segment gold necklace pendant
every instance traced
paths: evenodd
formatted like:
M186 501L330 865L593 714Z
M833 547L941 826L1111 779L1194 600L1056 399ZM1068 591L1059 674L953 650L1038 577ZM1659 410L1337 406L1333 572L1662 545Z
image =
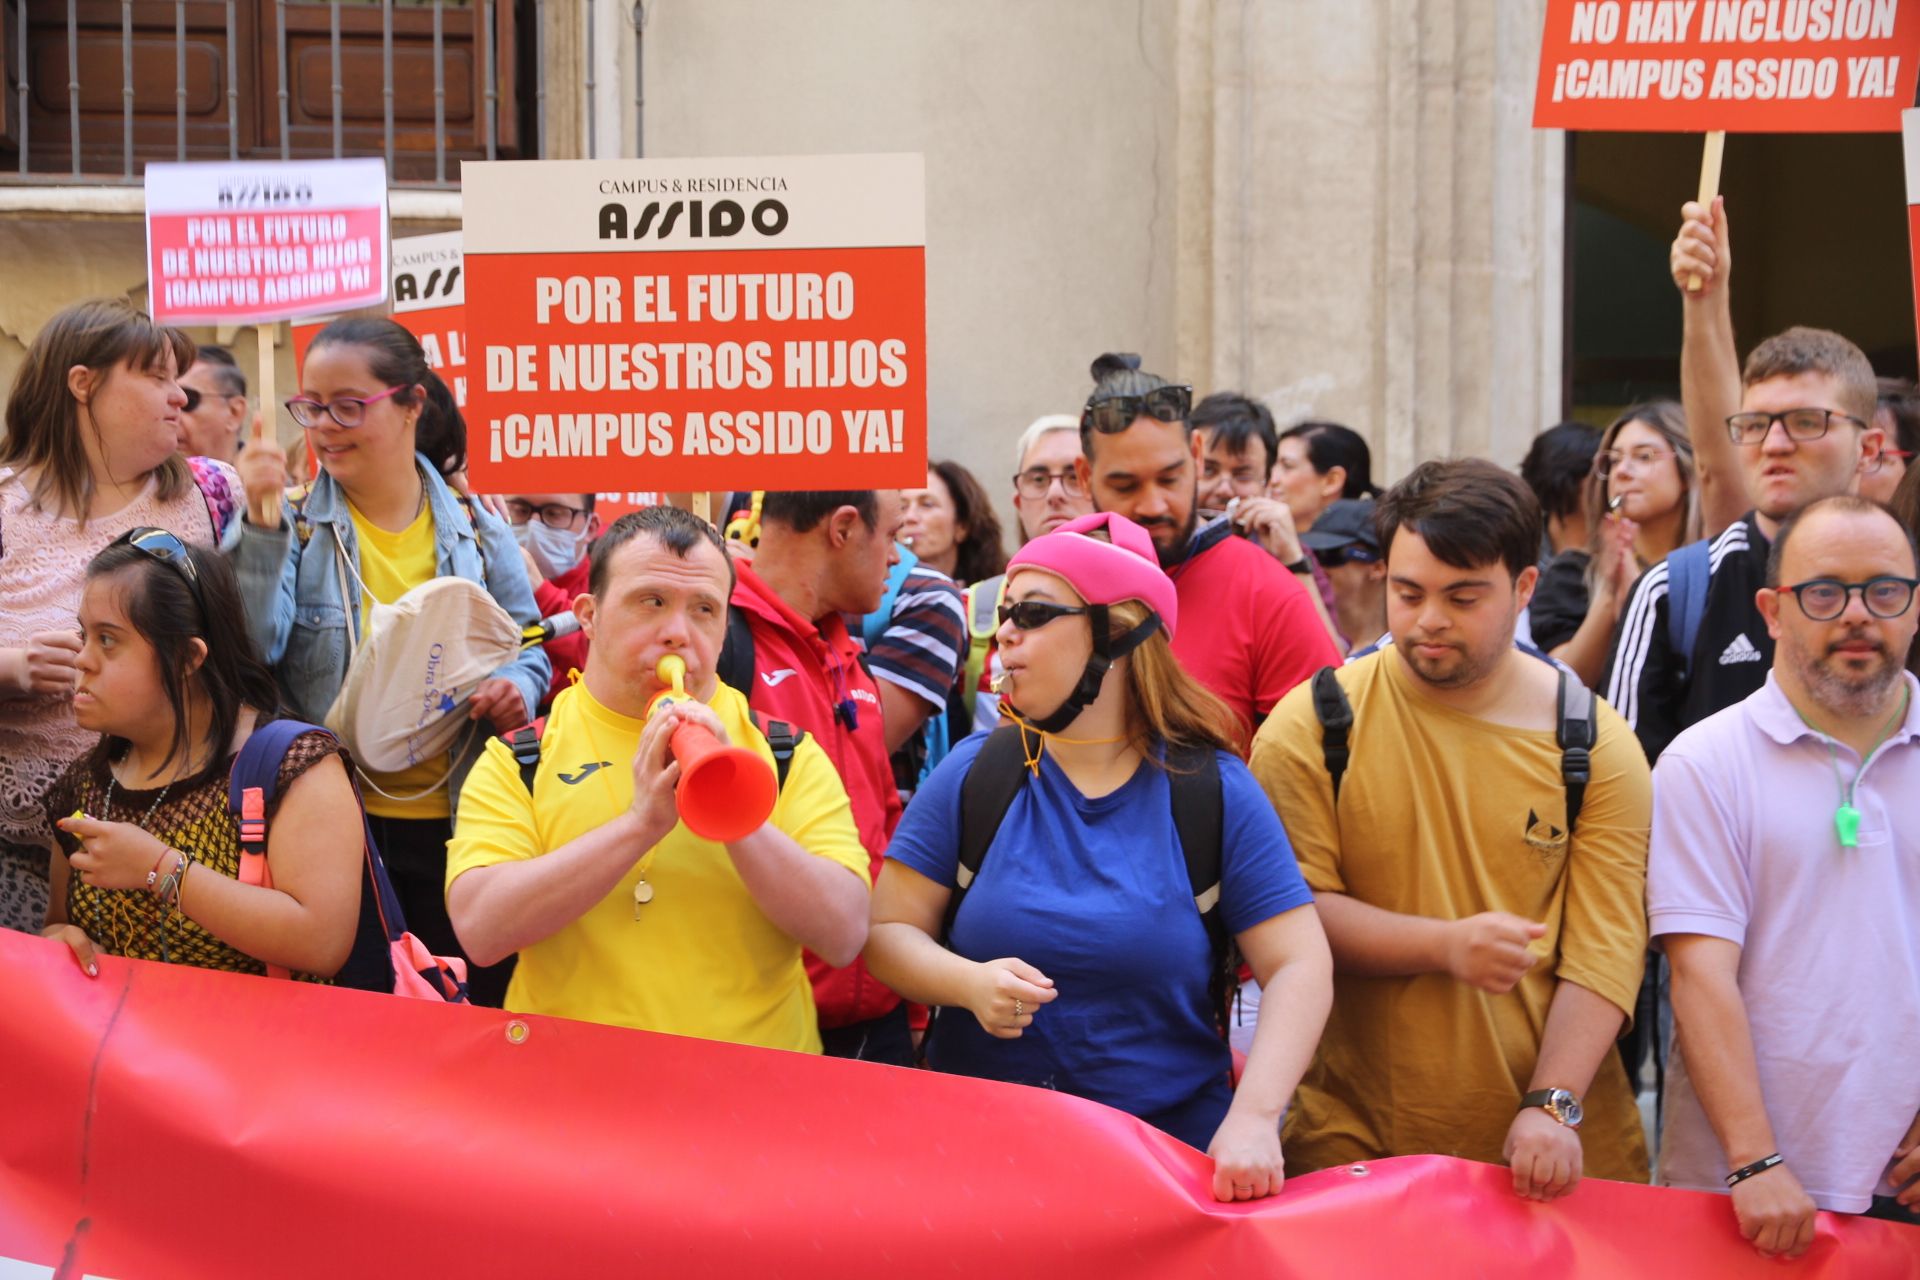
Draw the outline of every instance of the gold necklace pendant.
M641 918L641 908L652 901L654 896L653 886L643 877L636 882L633 892L634 910L634 918L637 923Z

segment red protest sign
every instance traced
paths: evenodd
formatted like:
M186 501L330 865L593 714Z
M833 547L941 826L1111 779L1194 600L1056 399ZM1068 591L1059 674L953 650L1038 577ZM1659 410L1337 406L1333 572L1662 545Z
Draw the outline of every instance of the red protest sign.
M448 385L462 409L467 399L467 348L461 242L459 231L395 239L392 243L392 318L415 335L420 342L427 363ZM306 351L327 320L323 318L291 326L297 368L303 367Z
M388 285L388 219L385 167L378 159L330 161L151 164L145 174L150 304L155 319L170 323L252 323L377 305L385 299Z
M1910 0L1548 0L1533 124L1537 127L1608 131L1873 132L1898 130L1901 110L1913 103L1920 70L1920 5Z
M476 367L469 386L470 477L477 492L558 492L891 487L923 482L926 457L923 168L918 155L468 164L463 171L469 336Z
M1907 109L1901 116L1910 237L1910 254L1914 265L1916 312L1916 333L1920 335L1920 109Z

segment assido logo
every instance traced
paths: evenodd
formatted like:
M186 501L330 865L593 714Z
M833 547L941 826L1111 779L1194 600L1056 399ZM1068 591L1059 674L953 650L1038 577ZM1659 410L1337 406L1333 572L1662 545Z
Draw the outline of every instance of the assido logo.
M605 203L599 211L598 234L602 240L642 240L651 236L664 241L678 231L690 238L724 238L738 235L749 227L761 237L777 237L786 227L790 218L785 204L776 198L762 199L748 211L734 200L705 201L695 200L652 201L633 210L621 203Z

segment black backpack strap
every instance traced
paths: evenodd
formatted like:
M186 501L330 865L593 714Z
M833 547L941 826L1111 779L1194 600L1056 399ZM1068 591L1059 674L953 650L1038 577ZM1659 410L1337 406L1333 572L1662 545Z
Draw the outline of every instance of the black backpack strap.
M805 734L787 722L779 720L762 720L757 712L749 712L754 724L767 741L774 757L778 791L783 791L789 775L794 755Z
M1349 738L1354 719L1351 705L1337 678L1337 668L1329 666L1319 670L1312 679L1312 701L1315 714L1321 726L1323 758L1331 780L1334 801L1337 807L1342 778L1350 760Z
M546 717L539 717L531 723L503 736L519 769L521 779L530 796L534 791L536 773L541 759L541 742L546 722Z
M1020 737L1022 730L1016 725L1002 725L990 733L970 766L961 786L961 819L955 881L945 912L940 938L943 943L948 939L966 892L977 876L985 856L1014 799L1029 777Z
M1169 750L1167 761L1173 819L1182 850L1193 900L1206 930L1214 963L1209 980L1209 993L1219 1027L1226 1028L1230 1000L1237 985L1238 955L1220 912L1224 802L1218 757L1211 747L1188 750Z
M1556 736L1561 752L1562 776L1566 791L1567 832L1570 841L1584 801L1585 790L1591 778L1591 752L1597 741L1594 694L1578 677L1563 669L1559 674L1558 710Z
M755 644L747 617L740 609L728 607L725 638L716 663L716 673L720 681L751 698L753 691L752 683L755 672Z

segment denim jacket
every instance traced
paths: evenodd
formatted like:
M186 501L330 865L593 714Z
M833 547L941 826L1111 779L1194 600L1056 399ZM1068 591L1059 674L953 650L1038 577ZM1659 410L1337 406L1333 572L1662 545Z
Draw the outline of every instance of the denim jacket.
M345 496L324 471L313 483L301 507L300 520L312 531L304 544L295 534L295 506L284 500L280 527L270 531L242 521L239 542L230 552L252 632L288 700L288 710L302 720L321 724L344 682L350 653L348 626L357 642L360 623L358 601L344 602L335 557L335 532L359 573L357 538ZM482 584L521 627L537 621L539 616L525 572L523 556L505 523L479 504L471 504L471 522L460 500L422 456L417 458L434 524L437 576L459 576ZM543 649L534 645L494 673L520 690L530 715L550 682L550 665ZM454 791L491 736L484 725L454 764Z

